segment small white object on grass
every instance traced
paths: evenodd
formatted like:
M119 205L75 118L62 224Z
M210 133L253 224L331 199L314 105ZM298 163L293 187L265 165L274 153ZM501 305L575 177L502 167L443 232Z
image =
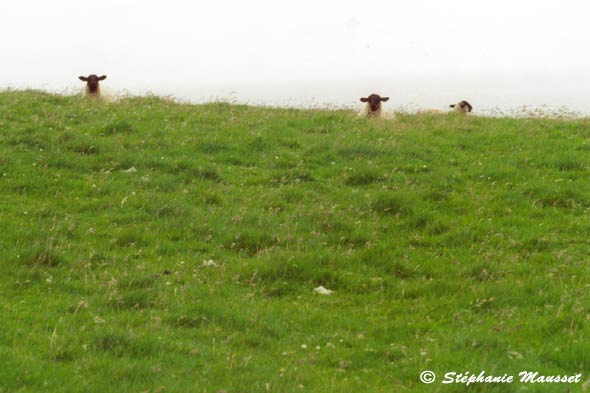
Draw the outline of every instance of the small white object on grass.
M215 262L211 259L207 260L204 260L202 266L205 267L217 267L217 263Z
M330 295L334 292L331 290L327 289L322 286L320 286L314 289L315 294L316 293L322 295Z

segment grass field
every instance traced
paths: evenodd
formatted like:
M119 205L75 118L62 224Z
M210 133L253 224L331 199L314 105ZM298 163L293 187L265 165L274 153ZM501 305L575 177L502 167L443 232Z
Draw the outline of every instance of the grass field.
M590 121L404 115L392 121L371 122L344 111L280 109L226 104L184 105L153 97L123 99L113 105L31 91L0 91L0 324L0 392L467 392L576 392L589 387L590 354ZM449 371L480 373L503 374L530 370L545 374L584 374L578 385L503 384L441 385L442 374ZM433 370L439 377L433 385L423 385L418 378L422 370ZM312 290L321 285L335 292L323 297Z

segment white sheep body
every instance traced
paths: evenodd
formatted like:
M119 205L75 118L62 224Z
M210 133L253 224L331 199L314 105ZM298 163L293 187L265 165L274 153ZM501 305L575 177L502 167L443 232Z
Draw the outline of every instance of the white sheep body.
M99 86L96 92L91 92L87 85L82 92L82 96L89 99L102 101L103 102L115 102L118 98L116 93L111 89Z
M394 119L395 117L395 113L383 110L381 107L377 110L375 111L371 111L369 104L366 104L362 109L357 115L359 117L374 119Z
M436 115L449 113L439 109L421 109L417 111L417 114L422 115Z

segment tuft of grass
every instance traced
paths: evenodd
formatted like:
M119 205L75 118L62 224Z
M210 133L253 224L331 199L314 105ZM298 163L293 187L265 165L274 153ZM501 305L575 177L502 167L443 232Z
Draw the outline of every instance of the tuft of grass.
M414 210L415 199L410 196L403 193L381 192L376 195L376 198L373 204L373 210L378 213L384 215L403 216L401 217L411 216Z
M130 122L126 121L116 121L104 127L104 134L108 135L112 135L124 133L130 133L135 131L133 126Z
M363 186L382 181L383 179L381 176L374 172L370 171L361 171L356 173L352 174L346 178L345 183L350 186Z
M28 260L27 265L33 267L50 268L54 267L58 267L64 263L64 260L57 254L51 250L41 250L43 251L32 252L34 253L27 258Z

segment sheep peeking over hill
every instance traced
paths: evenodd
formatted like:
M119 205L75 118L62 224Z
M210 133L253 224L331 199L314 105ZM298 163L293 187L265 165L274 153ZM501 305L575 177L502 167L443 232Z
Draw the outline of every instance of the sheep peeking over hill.
M106 75L99 76L92 74L87 77L79 76L79 79L86 82L86 86L85 95L86 97L97 98L101 98L101 90L99 82L106 79Z
M361 115L374 118L380 118L382 115L382 102L385 102L389 100L389 97L382 97L377 94L372 94L367 97L360 98L360 101L366 103L366 105L361 114Z
M471 112L473 108L471 104L464 100L463 100L458 103L449 105L450 108L453 108L453 111L457 113L467 113Z
M434 115L450 113L454 113L465 114L471 112L473 108L467 101L463 100L458 103L449 105L450 108L454 108L450 111L445 111L438 109L419 109L416 114L423 115Z

